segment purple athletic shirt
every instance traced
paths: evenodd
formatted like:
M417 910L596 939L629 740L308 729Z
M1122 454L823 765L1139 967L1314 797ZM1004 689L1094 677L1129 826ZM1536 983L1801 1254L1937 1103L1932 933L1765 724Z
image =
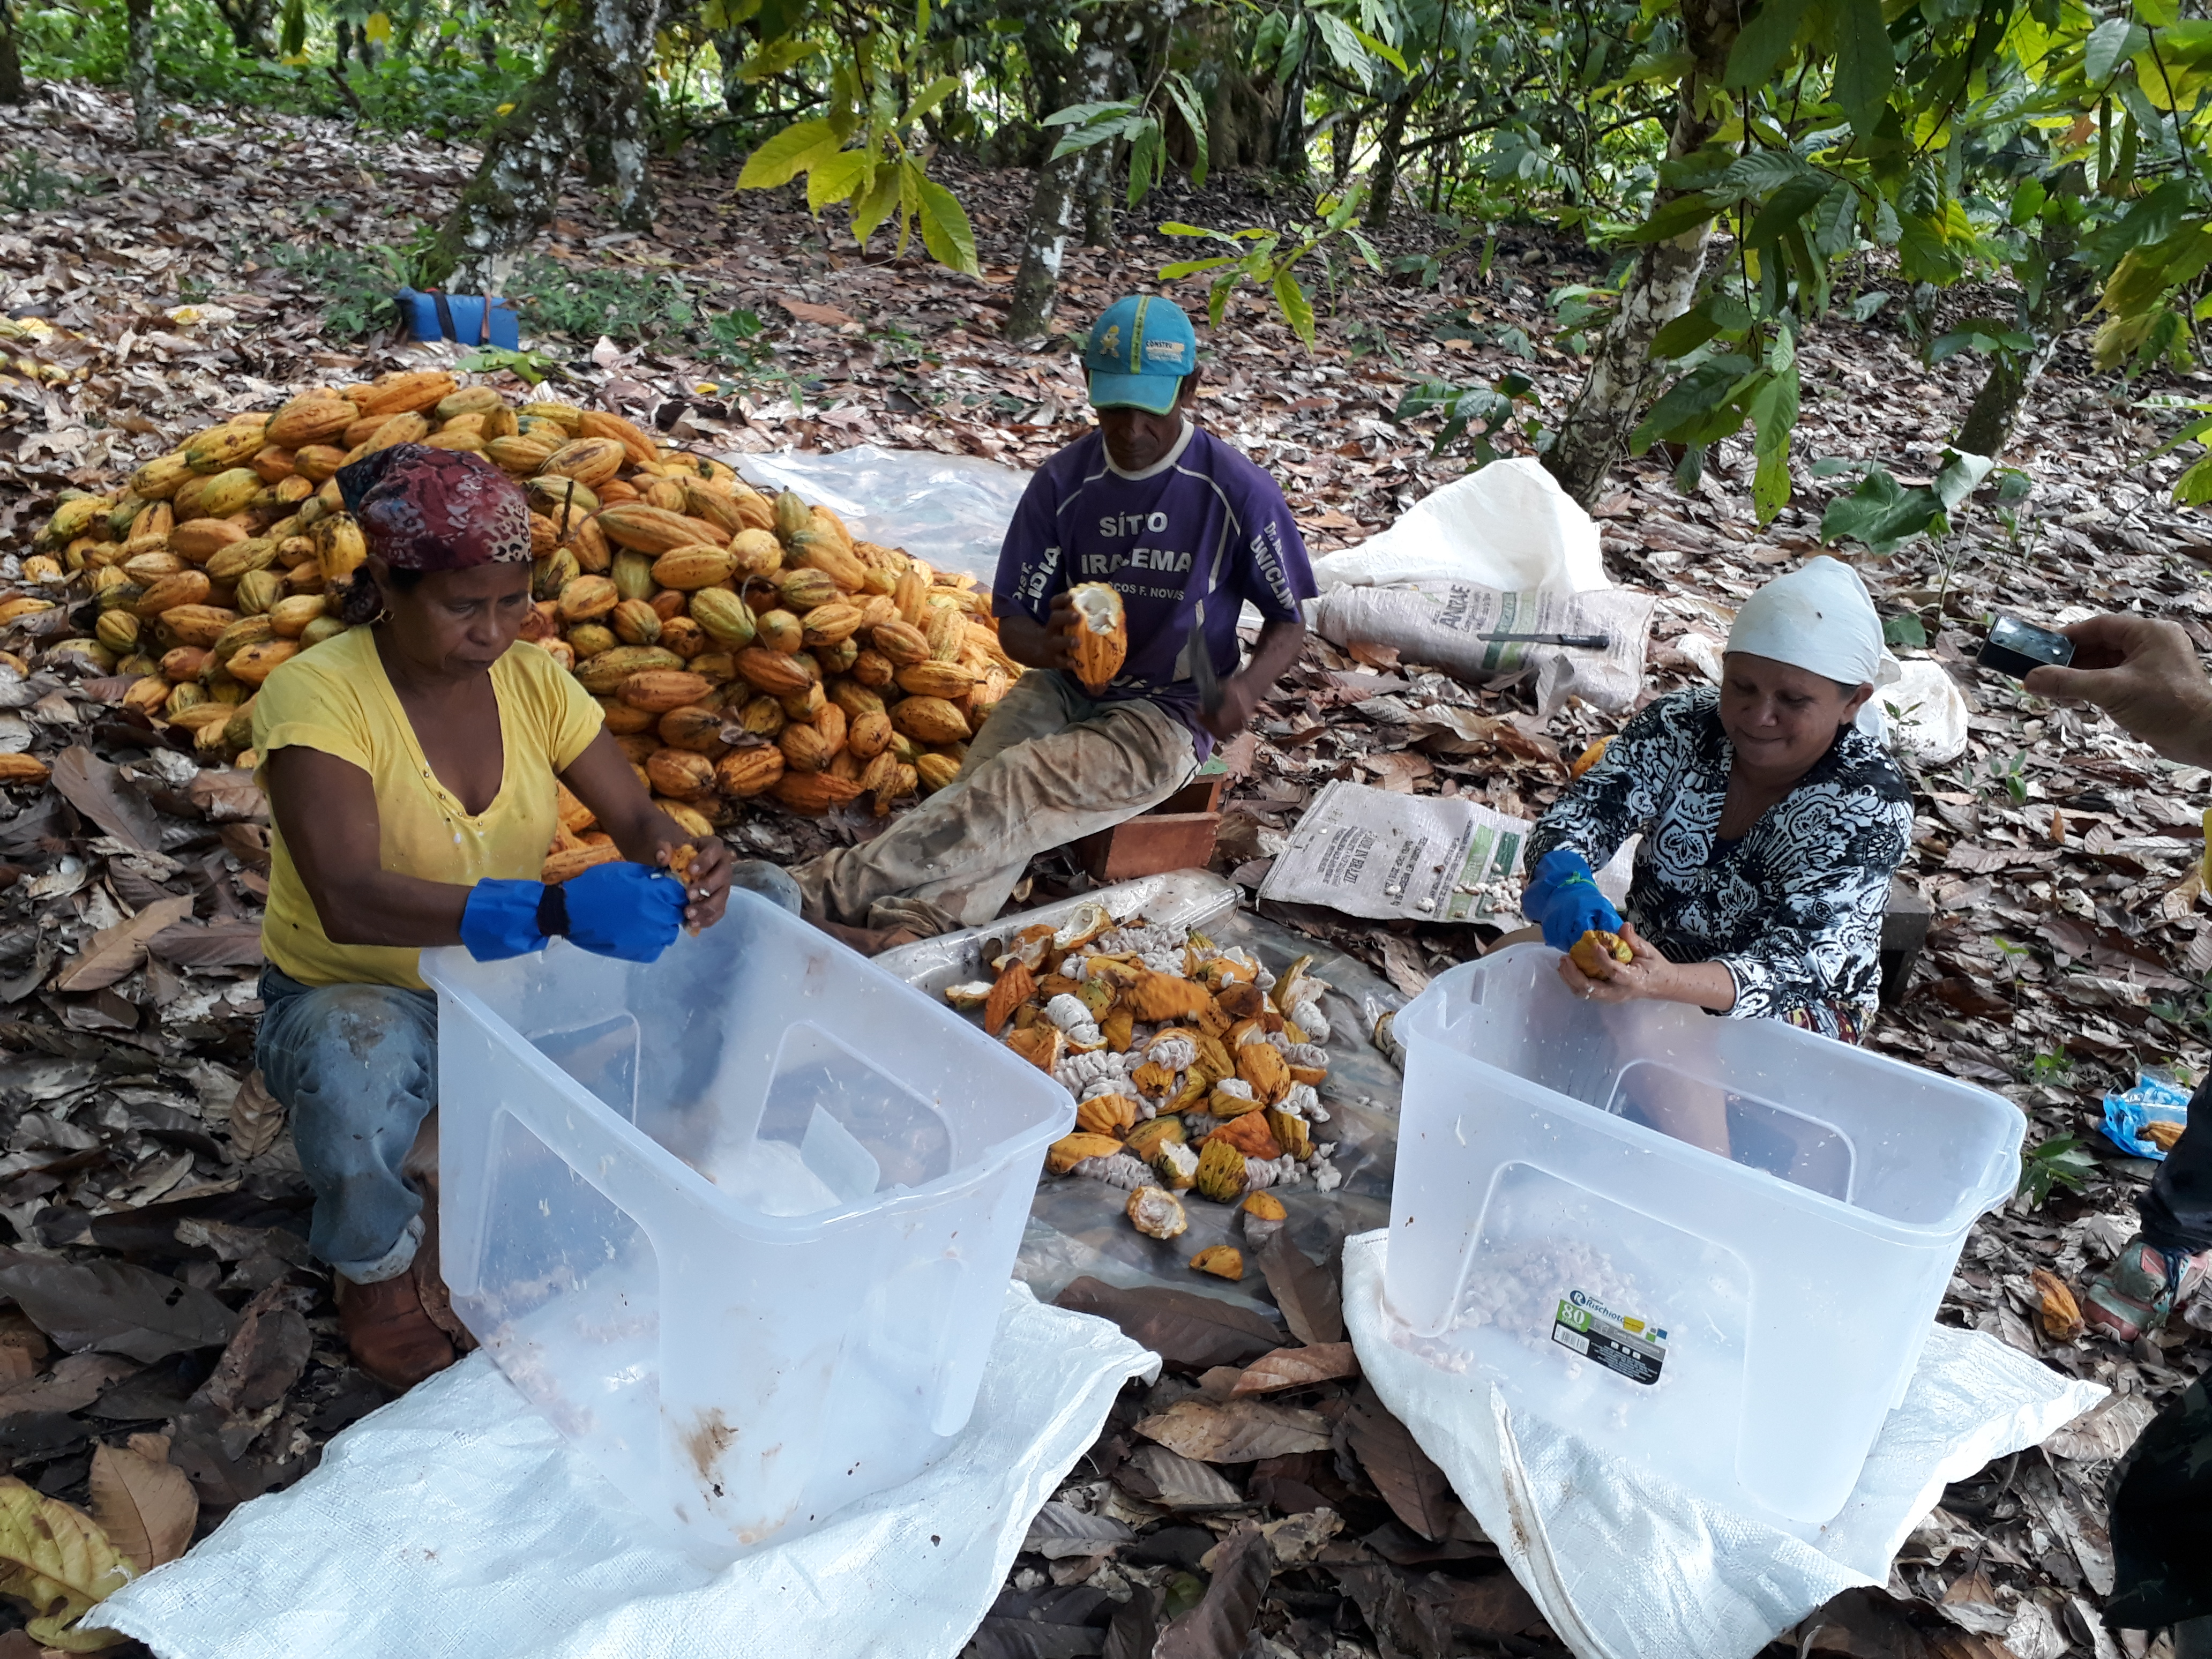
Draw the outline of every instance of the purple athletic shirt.
M1130 642L1124 666L1098 701L1150 700L1189 727L1200 760L1209 755L1212 739L1199 724L1199 693L1182 656L1194 619L1203 609L1203 639L1218 676L1225 679L1238 665L1237 616L1248 600L1268 620L1297 620L1299 601L1316 592L1306 552L1289 507L1273 480L1238 452L1194 424L1187 424L1184 439L1170 454L1140 475L1122 473L1112 465L1097 429L1057 453L1035 473L1006 533L992 592L997 615L1024 613L1044 623L1055 593L1083 582L1107 581L1121 592Z

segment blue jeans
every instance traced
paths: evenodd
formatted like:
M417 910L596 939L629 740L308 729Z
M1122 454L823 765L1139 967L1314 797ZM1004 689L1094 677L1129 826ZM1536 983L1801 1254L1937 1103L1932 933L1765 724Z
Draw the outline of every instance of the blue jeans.
M290 1112L295 1146L316 1200L308 1239L314 1254L355 1283L374 1283L408 1270L422 1233L422 1198L399 1172L424 1119L437 1105L437 1012L434 994L365 983L309 988L271 966L264 968L259 989L264 1007L257 1039L256 1059L268 1091ZM736 860L731 886L759 893L793 914L799 910L799 889L784 871L763 860Z
M410 1267L422 1231L422 1197L401 1177L400 1168L425 1117L436 1105L436 1003L433 994L369 983L307 987L270 966L264 969L256 1057L267 1090L289 1110L295 1146L315 1199L309 1241L314 1254L355 1283L370 1283L396 1276Z

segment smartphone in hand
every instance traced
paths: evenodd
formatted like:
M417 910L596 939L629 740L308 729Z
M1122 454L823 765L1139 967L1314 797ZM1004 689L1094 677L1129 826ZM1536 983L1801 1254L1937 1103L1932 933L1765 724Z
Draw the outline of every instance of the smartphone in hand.
M2061 634L2031 625L2014 617L1999 615L1995 619L1976 659L1979 665L2018 679L2039 666L2069 665L2074 653L2074 642Z

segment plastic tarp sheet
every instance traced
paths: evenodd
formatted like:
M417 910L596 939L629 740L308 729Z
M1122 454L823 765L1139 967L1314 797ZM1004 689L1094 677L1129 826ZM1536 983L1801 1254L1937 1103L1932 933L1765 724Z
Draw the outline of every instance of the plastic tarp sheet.
M1604 571L1598 526L1534 458L1517 458L1492 463L1433 492L1364 544L1315 560L1316 584L1323 594L1334 587L1425 582L1461 582L1512 593L1535 591L1571 594L1613 586Z
M137 1637L165 1659L666 1659L712 1655L716 1659L950 1659L967 1643L1000 1589L1033 1516L1095 1439L1124 1380L1156 1374L1158 1360L1106 1322L1040 1304L1018 1284L1009 1296L973 1416L943 1460L910 1483L857 1503L805 1536L764 1548L718 1571L659 1540L619 1492L534 1412L481 1352L375 1413L331 1441L318 1469L292 1488L246 1503L188 1555L144 1577L103 1603L91 1620Z
M1006 531L1032 474L978 458L863 445L836 452L732 453L720 457L755 485L775 490L788 487L839 514L857 538L898 547L939 568L973 574L988 587L994 576Z
M1121 883L973 929L920 942L877 957L879 964L934 995L951 984L992 976L985 963L1018 928L1039 922L1061 923L1080 902L1100 902L1119 919L1139 915L1157 925L1194 927L1223 945L1243 945L1278 974L1300 957L1310 957L1309 971L1332 987L1322 1002L1331 1025L1328 1078L1320 1091L1330 1119L1315 1133L1336 1142L1340 1187L1324 1194L1308 1182L1272 1189L1285 1206L1292 1238L1312 1255L1332 1255L1346 1234L1388 1224L1401 1078L1369 1040L1361 1007L1370 998L1393 1007L1402 1000L1365 964L1244 908L1235 884L1206 872L1183 872ZM1256 1273L1240 1283L1197 1279L1186 1263L1198 1250L1218 1244L1247 1247L1237 1208L1201 1201L1188 1203L1188 1229L1172 1241L1156 1241L1137 1232L1126 1219L1126 1193L1103 1182L1073 1177L1041 1180L1014 1273L1042 1298L1051 1299L1073 1279L1087 1275L1123 1288L1153 1285L1202 1292L1274 1316L1273 1304L1261 1297Z
M1949 1482L1970 1475L1994 1458L2036 1443L2106 1396L2103 1387L2065 1377L1990 1335L1935 1326L1902 1402L1889 1416L1846 1506L1829 1522L1795 1535L1708 1504L1538 1419L1511 1413L1479 1370L1456 1375L1431 1364L1400 1341L1418 1342L1393 1320L1382 1297L1388 1237L1374 1231L1348 1240L1344 1253L1343 1315L1365 1376L1449 1478L1556 1632L1581 1659L1745 1659L1844 1589L1886 1583L1892 1557Z

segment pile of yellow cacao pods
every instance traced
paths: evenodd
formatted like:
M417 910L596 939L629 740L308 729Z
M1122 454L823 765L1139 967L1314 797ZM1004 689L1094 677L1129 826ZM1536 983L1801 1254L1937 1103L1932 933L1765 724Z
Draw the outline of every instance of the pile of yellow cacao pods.
M118 489L64 498L22 564L22 583L0 591L0 635L21 623L44 658L70 653L130 684L119 701L161 725L184 729L209 764L249 759L254 692L283 662L343 629L330 599L365 558L364 541L333 480L339 467L388 446L407 441L480 453L522 483L532 510L534 608L523 637L569 669L605 709L607 725L662 806L694 834L712 834L751 799L816 816L866 797L878 815L956 776L974 731L1021 671L1000 648L986 592L968 575L937 572L900 550L856 539L829 508L754 490L727 465L671 447L620 416L556 402L510 403L497 389L422 369L295 396L278 409L237 416L140 467ZM549 879L617 855L578 803L563 798L562 831L548 856ZM94 601L93 625L57 628L45 612L76 610Z

